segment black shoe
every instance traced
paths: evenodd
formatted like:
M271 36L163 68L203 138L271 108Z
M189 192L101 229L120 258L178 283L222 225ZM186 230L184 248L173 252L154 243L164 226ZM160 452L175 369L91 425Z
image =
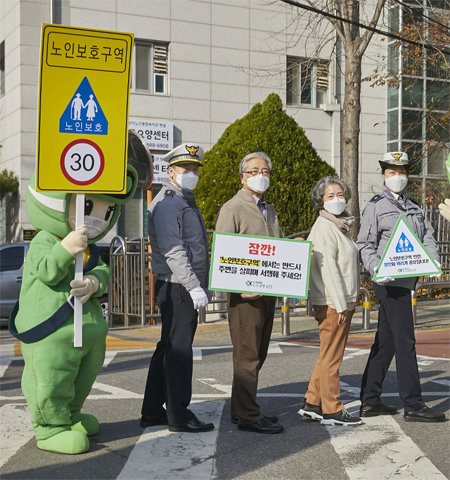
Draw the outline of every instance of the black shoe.
M413 421L420 422L442 422L446 420L445 414L437 412L430 408L426 406L422 408L414 411L404 412L404 419L409 422Z
M264 415L263 418L269 422L273 423L277 423L278 421L278 417L274 416L268 416ZM238 424L238 416L231 416L231 423L234 424Z
M385 405L381 403L374 405L370 405L366 403L362 403L360 409L360 417L370 417L384 415L394 415L398 413L397 409L394 407L389 405Z
M168 423L167 414L165 410L163 410L160 415L154 416L148 416L142 415L140 422L140 427L145 428L152 426L164 425L168 425Z
M210 431L214 429L214 423L208 423L202 422L195 417L188 420L188 421L182 424L174 425L169 425L169 431L176 432L189 432L193 433Z
M304 405L302 406L298 412L299 415L310 418L312 420L322 420L323 416L323 414L321 406L318 406L307 403L309 402L304 401Z
M257 433L275 434L280 433L284 431L284 427L280 424L274 423L267 421L264 417L252 424L248 425L238 425L239 430L249 431Z
M320 424L327 425L335 425L352 426L361 424L362 422L360 418L352 415L347 410L343 409L344 410L331 414L324 414Z

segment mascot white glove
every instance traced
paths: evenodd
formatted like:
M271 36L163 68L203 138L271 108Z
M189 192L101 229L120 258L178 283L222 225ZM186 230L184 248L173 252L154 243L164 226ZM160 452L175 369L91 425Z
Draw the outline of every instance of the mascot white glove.
M81 280L72 280L70 284L72 288L69 294L75 297L79 297L80 302L83 304L98 290L99 286L99 282L97 278L93 275L87 275Z
M76 230L70 232L67 236L62 239L61 244L67 251L73 255L77 255L79 253L84 251L87 247L87 242L86 227L87 226L83 225Z
M438 206L440 213L446 220L450 221L450 199L448 198L443 201L445 202L438 205Z
M196 309L204 307L208 304L208 297L205 291L200 287L195 287L193 290L189 291L189 293L192 299L194 305L194 309Z

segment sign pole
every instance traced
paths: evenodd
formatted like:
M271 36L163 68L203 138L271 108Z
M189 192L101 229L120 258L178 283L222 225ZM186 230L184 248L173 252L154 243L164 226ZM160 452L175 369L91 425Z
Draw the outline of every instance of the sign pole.
M82 347L82 321L83 305L78 297L74 297L74 347ZM85 194L76 194L76 210L75 229L80 228L84 223L84 216ZM83 280L83 252L81 252L76 255L75 268L75 280Z

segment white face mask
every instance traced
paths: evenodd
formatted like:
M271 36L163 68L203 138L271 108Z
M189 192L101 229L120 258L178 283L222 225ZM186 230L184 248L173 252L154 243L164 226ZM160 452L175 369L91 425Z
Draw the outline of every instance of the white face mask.
M95 238L104 232L108 226L110 222L96 217L88 216L84 216L84 224L86 225L87 237L91 239Z
M247 178L247 185L255 192L259 193L263 193L268 189L270 182L270 178L262 174L258 174L258 175Z
M345 199L337 197L335 197L331 200L325 201L324 204L324 209L330 213L334 215L339 215L345 210L346 204L347 203Z
M175 178L178 184L183 188L185 188L189 190L194 190L196 186L199 179L199 178L196 174L192 172L188 172L188 173L181 174L177 174Z
M406 186L408 182L408 178L404 176L400 175L395 175L385 178L384 182L387 188L388 188L395 193L400 193Z
M89 239L95 238L105 231L108 226L109 226L110 220L108 221L95 217L91 216L84 216L84 224L86 227L86 234ZM72 229L75 230L75 217L71 216L69 219L69 223Z

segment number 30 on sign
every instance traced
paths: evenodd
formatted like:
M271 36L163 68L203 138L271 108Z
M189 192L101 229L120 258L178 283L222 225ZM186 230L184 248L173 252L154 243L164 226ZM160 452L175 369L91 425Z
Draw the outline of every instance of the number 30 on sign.
M64 175L71 183L78 185L88 185L96 181L101 175L103 171L105 162L103 153L99 146L90 140L86 139L80 139L70 142L64 149L61 156L61 168Z

